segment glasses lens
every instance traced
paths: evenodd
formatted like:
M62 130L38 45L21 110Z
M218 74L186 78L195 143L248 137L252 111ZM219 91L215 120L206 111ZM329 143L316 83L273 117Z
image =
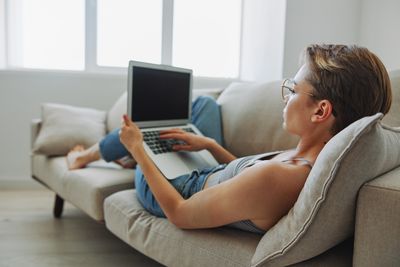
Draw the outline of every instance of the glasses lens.
M290 95L292 92L290 90L291 88L292 90L294 85L292 81L288 79L288 80L285 81L282 86L282 97L285 98L285 97Z

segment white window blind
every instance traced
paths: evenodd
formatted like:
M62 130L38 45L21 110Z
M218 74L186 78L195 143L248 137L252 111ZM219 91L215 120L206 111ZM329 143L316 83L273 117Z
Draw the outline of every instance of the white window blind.
M162 34L162 0L98 0L97 9L97 63L102 66L106 66L127 67L129 59L156 63L161 63L161 50L162 44L161 40Z
M9 61L9 65L16 67L47 69L84 70L84 22L85 24L84 11L85 4L84 0L14 0L8 2L8 16L10 20L8 22L8 36Z

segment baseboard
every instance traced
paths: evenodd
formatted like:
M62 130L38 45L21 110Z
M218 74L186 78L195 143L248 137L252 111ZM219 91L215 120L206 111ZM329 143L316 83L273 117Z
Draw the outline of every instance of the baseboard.
M33 179L30 177L21 177L10 179L12 178L6 177L1 177L0 175L0 189L3 190L42 190L46 188L38 182Z

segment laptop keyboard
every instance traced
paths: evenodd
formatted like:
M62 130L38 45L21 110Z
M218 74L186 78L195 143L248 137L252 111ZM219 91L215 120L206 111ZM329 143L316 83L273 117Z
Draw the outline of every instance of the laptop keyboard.
M160 135L158 130L154 130L156 131L147 131L143 132L143 138L146 143L153 152L155 154L159 154L163 153L174 152L173 151L172 147L177 144L184 144L184 142L182 141L177 140L173 139L160 139L159 136ZM186 132L195 133L191 128L180 128Z

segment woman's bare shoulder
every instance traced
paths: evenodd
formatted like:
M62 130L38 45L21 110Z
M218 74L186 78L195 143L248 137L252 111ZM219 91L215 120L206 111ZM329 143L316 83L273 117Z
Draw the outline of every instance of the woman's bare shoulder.
M260 177L266 177L275 178L278 180L285 180L293 178L305 178L309 175L310 170L309 166L302 164L292 164L284 162L278 161L270 160L268 161L264 161L254 165L250 168L254 168Z
M306 166L289 164L280 162L275 162L272 161L258 164L253 168L258 168L260 175L254 177L253 192L254 204L258 203L258 207L254 211L256 216L251 220L262 229L267 229L273 225L292 208L298 197L302 189L310 171L310 168ZM265 176L262 175L264 172Z
M302 187L301 178L306 176L306 168L299 166L290 166L292 165L271 161L264 161L247 168L236 176L222 183L199 192L190 198L190 201L198 212L203 211L202 220L205 220L204 224L211 227L228 224L237 221L251 219L249 220L257 221L257 225L261 226L266 229L274 223L289 210L294 203ZM197 225L200 219L196 217Z
M246 169L238 175L230 180L228 180L226 186L237 189L236 191L246 192L251 193L255 196L266 198L272 197L276 192L278 195L293 194L298 194L301 190L310 171L309 167L302 165L296 165L273 161L264 161L251 166Z

